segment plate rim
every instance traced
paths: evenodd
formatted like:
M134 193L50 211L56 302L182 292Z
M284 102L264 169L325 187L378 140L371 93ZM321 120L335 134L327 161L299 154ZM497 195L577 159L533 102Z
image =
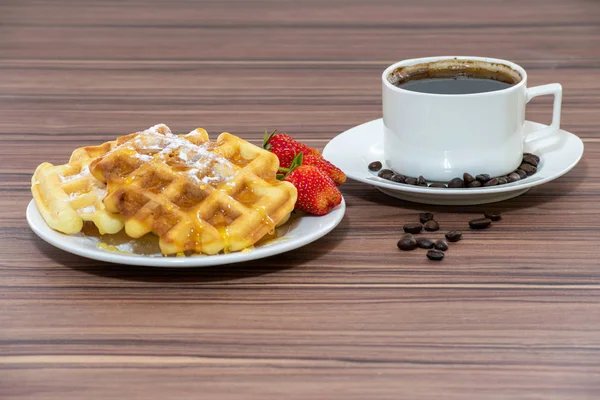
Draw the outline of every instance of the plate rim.
M227 254L220 254L209 256L183 257L166 257L122 254L98 249L88 249L69 241L69 235L56 231L49 227L42 217L33 198L28 204L26 211L26 219L32 231L41 239L49 244L66 252L89 259L117 264L153 267L190 268L225 265L260 259L284 253L302 247L323 237L335 229L343 219L346 209L346 203L343 195L341 203L325 216L306 216L300 218L329 218L325 226L311 234L301 236L296 239L279 241L275 243L254 249L249 252L235 252ZM37 214L42 223L38 224L35 220Z
M507 192L520 190L541 185L556 179L567 173L577 165L583 156L584 150L584 142L576 135L563 129L558 129L563 133L575 139L580 147L578 156L572 161L568 167L564 168L559 171L544 178L523 182L520 181L509 184L486 188L455 188L427 188L379 181L381 178L358 175L351 171L342 169L345 174L351 179L371 185L395 191L415 193L439 197L454 196L459 196L463 197ZM324 157L331 159L335 162L332 149L335 145L335 140L341 140L343 136L349 135L351 131L358 130L369 124L383 123L383 118L378 118L354 126L337 135L329 141L323 150ZM537 127L545 127L546 125L532 121L526 120L525 122ZM371 144L378 143L371 140Z

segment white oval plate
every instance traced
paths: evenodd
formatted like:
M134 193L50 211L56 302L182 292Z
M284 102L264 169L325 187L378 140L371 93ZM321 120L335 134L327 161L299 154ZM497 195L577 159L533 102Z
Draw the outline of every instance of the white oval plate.
M323 156L341 169L348 177L374 186L384 193L397 198L419 203L443 205L467 205L482 204L505 200L525 193L532 187L554 180L571 170L581 158L583 153L583 142L574 134L561 130L557 133L558 140L545 146L543 141L525 147L525 151L539 155L541 160L536 174L514 183L485 188L462 188L458 189L440 188L429 188L397 183L380 178L375 173L368 170L367 165L373 161L381 161L385 166L383 147L383 122L381 118L354 127L342 133L329 142L323 151ZM524 126L525 134L546 125L526 121Z
M325 216L303 215L289 222L279 229L285 230L285 234L277 239L248 251L214 255L195 255L187 257L164 257L160 255L141 255L111 251L99 248L100 238L87 236L81 233L74 235L67 235L56 231L50 228L40 214L33 200L28 205L26 215L28 223L33 231L42 239L50 244L67 252L91 259L114 263L155 267L199 267L221 265L260 259L293 250L308 244L326 235L338 225L343 218L346 208L344 198L342 203Z

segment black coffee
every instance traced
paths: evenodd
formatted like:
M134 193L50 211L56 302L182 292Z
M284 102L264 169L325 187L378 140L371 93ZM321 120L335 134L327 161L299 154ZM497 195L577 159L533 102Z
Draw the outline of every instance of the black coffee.
M486 79L467 77L458 77L454 78L435 78L410 80L397 86L403 89L416 92L436 94L445 94L452 95L490 92L505 89L512 86L512 84L492 79Z
M478 60L455 59L445 59L432 62L418 64L399 67L389 74L388 81L395 86L411 91L424 93L454 95L491 92L508 88L520 82L522 78L519 72L506 65Z

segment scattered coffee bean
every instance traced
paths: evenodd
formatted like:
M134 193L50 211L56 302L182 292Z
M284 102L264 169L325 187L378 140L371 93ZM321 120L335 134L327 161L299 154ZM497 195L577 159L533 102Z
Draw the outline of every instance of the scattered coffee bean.
M433 250L429 250L426 255L430 260L436 261L440 261L444 258L445 254L443 251L436 249L431 249Z
M477 218L479 219L474 219L468 222L471 229L487 229L491 224L492 220L488 218Z
M417 248L417 242L413 235L408 233L403 235L401 239L397 242L397 247L401 250L408 251L413 250Z
M481 182L484 183L490 180L491 179L489 174L480 174L476 176L476 179Z
M378 172L378 176L384 179L385 179L389 180L394 174L395 173L391 170L387 169L383 169Z
M468 185L470 183L476 180L476 178L471 175L470 174L465 172L463 175L463 177L464 183Z
M539 163L540 161L540 157L534 154L530 153L525 153L523 154L524 158L527 157L533 158L535 160Z
M434 219L427 221L424 225L424 229L427 231L435 231L439 230L439 225Z
M420 248L426 249L430 249L434 247L434 243L431 239L423 237L420 237L416 239L417 245Z
M417 178L412 177L408 177L407 179L406 177L405 183L411 185L417 185Z
M371 171L379 171L382 167L382 163L379 161L373 161L375 162L371 162L368 166L368 169Z
M528 176L533 175L537 170L537 168L531 164L523 163L519 166L519 170L525 171L527 175Z
M390 177L390 179L391 181L399 183L405 183L406 177L403 175L399 174L395 174Z
M521 179L523 179L527 177L527 173L524 171L519 169L518 168L515 172L519 175Z
M500 214L484 213L485 218L487 218L491 220L492 221L499 221L502 219L502 215Z
M441 238L434 243L434 247L439 250L444 251L448 250L449 246L447 242Z
M491 179L484 183L483 186L486 187L491 186L495 186L499 184L499 182L498 178L491 178Z
M420 213L419 215L419 219L421 223L425 223L428 221L433 219L434 217L435 216L431 213L427 212L428 213Z
M417 185L419 186L423 186L427 187L429 185L423 176L419 176L418 180L417 181Z
M524 157L523 158L522 162L529 164L533 166L538 167L539 161L539 159L537 159L531 156L532 155L528 155Z
M501 185L508 183L508 178L504 176L500 177L498 177L498 184Z
M457 178L453 178L448 184L448 188L463 188L464 186L464 182L461 178L455 177Z
M434 188L446 188L447 186L446 184L440 183L432 183L428 186Z
M403 227L404 232L414 234L419 233L421 232L423 228L423 224L419 223L408 223L410 224L405 224Z
M522 178L521 177L518 173L514 172L510 174L509 174L507 178L507 181L510 183L518 181Z
M445 234L445 238L450 242L456 242L462 239L462 232L453 230L454 231L450 231Z
M467 185L468 188L475 188L483 186L481 185L483 184L479 181L475 180Z

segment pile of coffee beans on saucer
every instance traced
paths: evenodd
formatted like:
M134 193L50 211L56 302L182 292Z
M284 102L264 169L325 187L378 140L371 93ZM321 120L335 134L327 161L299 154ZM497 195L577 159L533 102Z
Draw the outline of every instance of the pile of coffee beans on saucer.
M436 222L432 213L427 212L419 214L419 222L408 223L403 226L404 233L397 243L397 247L401 250L406 251L411 251L419 248L428 250L426 254L427 258L434 261L441 261L444 257L446 251L450 248L449 243L454 243L460 241L463 235L461 231L453 230L445 233L445 239L434 240L425 236L414 236L421 234L423 230L431 232L437 231L440 227L438 222ZM470 229L480 230L489 228L493 223L502 220L501 214L495 213L485 213L483 217L473 219L468 222Z
M539 156L529 153L524 153L521 165L514 171L506 175L496 177L492 177L488 174L480 174L473 176L468 173L464 173L462 177L455 177L447 183L429 182L422 176L415 178L396 173L389 169L383 169L383 164L379 161L372 162L368 165L368 169L373 172L377 172L379 177L394 182L416 186L436 188L475 188L496 186L516 182L536 173L540 160Z

